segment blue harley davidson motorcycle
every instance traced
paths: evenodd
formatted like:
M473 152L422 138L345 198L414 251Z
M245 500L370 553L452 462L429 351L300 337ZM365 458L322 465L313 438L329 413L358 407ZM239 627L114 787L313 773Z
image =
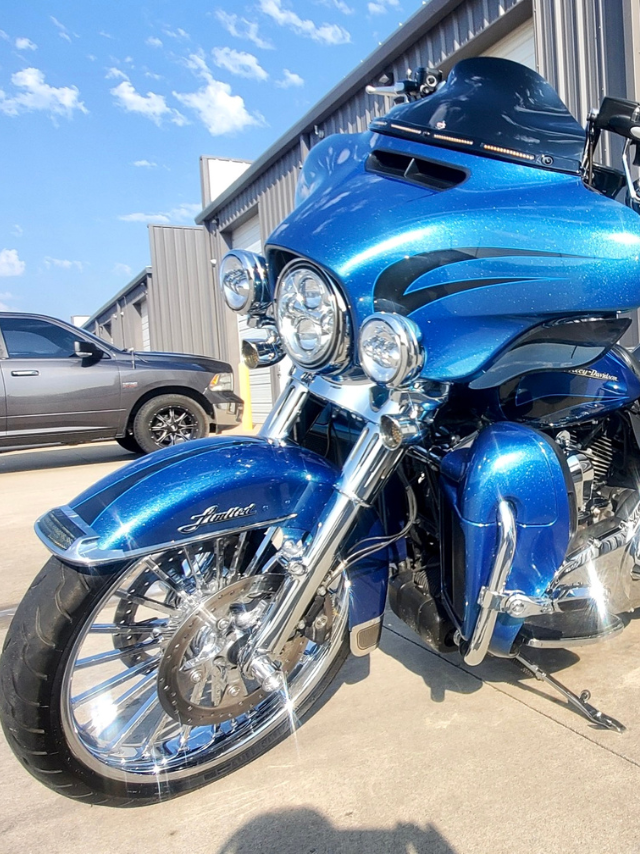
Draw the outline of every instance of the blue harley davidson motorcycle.
M0 673L0 711L9 743L28 771L55 791L86 802L125 805L164 799L220 778L265 752L290 732L290 717L308 714L350 652L365 656L378 646L385 602L436 651L457 653L471 666L490 656L510 658L559 690L578 711L601 727L624 728L528 660L527 648L568 648L613 637L640 602L640 363L619 341L631 321L622 314L640 306L640 198L631 172L640 136L640 105L607 97L583 129L540 75L511 61L484 58L460 61L447 78L423 69L391 89L373 90L402 100L363 134L331 136L313 148L300 175L295 209L269 237L264 258L234 250L220 264L220 283L230 309L248 314L253 332L242 348L248 366L271 365L287 355L295 365L286 386L258 437L214 438L183 444L138 460L37 521L37 532L53 554L18 609L7 638ZM603 130L622 138L624 173L596 164L597 143Z

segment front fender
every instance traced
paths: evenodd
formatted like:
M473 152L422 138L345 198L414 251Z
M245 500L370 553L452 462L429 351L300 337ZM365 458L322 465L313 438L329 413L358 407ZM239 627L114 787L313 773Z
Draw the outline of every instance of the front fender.
M72 564L102 564L144 555L170 547L250 528L279 524L295 519L295 528L311 528L330 495L339 473L336 468L314 453L295 446L283 446L258 437L204 438L145 456L99 481L64 507L53 509L36 522L36 532L53 553Z
M282 445L257 437L217 437L197 441L147 455L103 479L63 507L53 509L36 522L36 531L49 550L66 562L79 567L98 566L100 571L116 571L123 561L197 541L252 528L277 524L296 533L313 530L327 503L341 471L316 454L294 445ZM355 563L348 571L350 583L350 628L378 619L383 613L387 590L388 562L386 548ZM375 510L367 507L344 543L337 544L346 553L354 542L384 533Z

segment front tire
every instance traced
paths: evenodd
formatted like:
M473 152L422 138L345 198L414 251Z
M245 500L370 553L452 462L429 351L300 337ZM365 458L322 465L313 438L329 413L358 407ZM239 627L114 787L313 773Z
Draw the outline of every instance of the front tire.
M210 422L209 417L201 405L190 397L178 394L165 394L153 398L144 403L135 415L133 422L133 437L145 454L188 441L202 438L208 435Z
M144 558L109 575L76 570L51 557L23 599L9 630L0 664L0 717L9 744L25 768L42 783L63 795L89 803L122 807L156 802L198 788L252 761L290 734L293 720L307 714L337 673L349 652L346 627L347 595L342 581L330 592L336 617L328 640L317 644L295 635L283 651L283 672L287 673L287 691L265 694L228 672L221 684L219 659L204 661L204 653L211 644L209 625L218 619L222 600L246 599L248 609L255 607L256 593L246 592L254 580L266 590L276 575L241 576L232 563L220 574L220 547L192 551ZM189 573L209 562L216 564L203 599L205 572L189 593L191 613L184 610ZM176 689L187 683L181 709L171 715ZM183 719L185 703L193 702L196 717ZM194 661L205 675L190 683ZM199 617L204 601L210 602L208 617ZM177 671L181 681L167 683Z

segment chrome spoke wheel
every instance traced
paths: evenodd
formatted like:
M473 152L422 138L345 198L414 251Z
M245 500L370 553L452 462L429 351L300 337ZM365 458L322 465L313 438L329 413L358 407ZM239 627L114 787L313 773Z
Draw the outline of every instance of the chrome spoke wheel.
M286 676L286 689L268 695L239 668L241 648L262 620L282 581L282 575L273 571L271 531L263 535L237 535L141 559L132 565L106 589L75 642L63 674L61 704L62 724L69 747L78 760L103 776L122 781L181 778L211 768L242 752L293 715L331 664L344 637L347 615L347 590L341 577L327 594L326 610L334 616L332 629L323 643L314 643L298 632L288 641L280 657L280 668Z

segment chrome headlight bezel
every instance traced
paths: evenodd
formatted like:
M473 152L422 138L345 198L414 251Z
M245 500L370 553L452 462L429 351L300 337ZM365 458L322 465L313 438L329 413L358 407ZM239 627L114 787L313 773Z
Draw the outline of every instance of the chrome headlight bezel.
M424 366L425 352L421 342L421 334L417 324L402 315L384 312L376 312L365 319L359 332L358 354L361 367L367 376L378 384L393 388L406 386L418 376ZM395 367L384 366L381 362L376 362L371 350L367 351L367 332L371 333L373 324L380 330L381 323L386 333L395 341L398 353Z
M219 276L219 285L226 305L232 310L238 313L243 314L265 310L270 302L266 260L256 253L238 249L233 249L225 254L220 263ZM233 273L236 273L236 283L233 282Z
M314 370L326 373L342 368L348 363L351 344L351 325L345 301L337 285L331 277L315 264L303 258L296 258L284 266L279 275L275 289L274 302L274 316L282 344L287 354L296 365L304 370ZM283 328L282 305L282 292L289 277L299 271L307 270L320 281L326 290L326 296L333 318L333 329L330 341L317 353L304 357L288 339L288 330Z

